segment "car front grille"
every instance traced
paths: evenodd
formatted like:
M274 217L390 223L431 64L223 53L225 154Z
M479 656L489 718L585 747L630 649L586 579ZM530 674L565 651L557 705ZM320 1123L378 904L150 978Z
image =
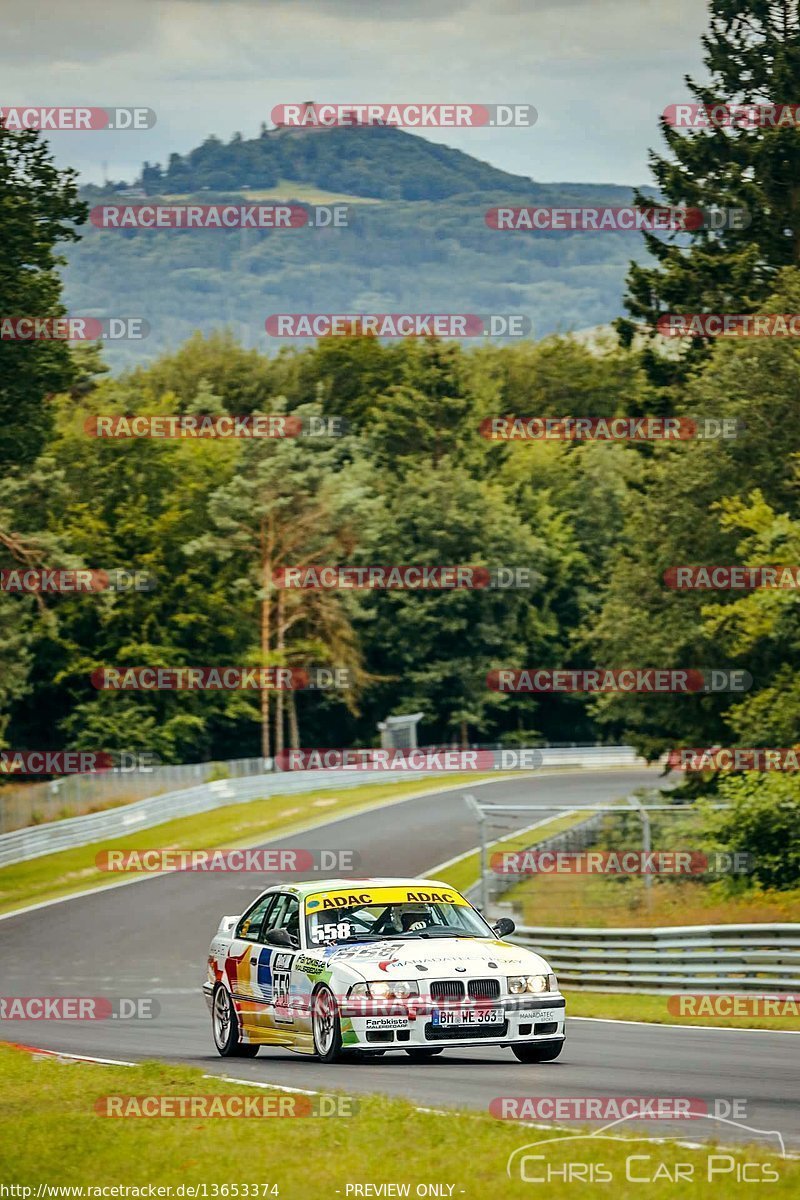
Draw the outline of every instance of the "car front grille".
M464 983L460 980L433 980L430 984L430 995L434 998L459 998L464 996Z
M487 978L485 979L476 979L468 981L468 993L470 997L489 999L497 999L500 995L500 983L498 978Z

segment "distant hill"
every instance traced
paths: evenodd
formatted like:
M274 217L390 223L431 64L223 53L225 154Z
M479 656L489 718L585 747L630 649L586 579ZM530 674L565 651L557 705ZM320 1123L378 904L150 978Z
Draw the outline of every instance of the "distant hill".
M508 195L528 194L532 181L500 170L453 148L431 142L396 127L344 127L328 129L264 129L259 137L247 141L237 134L227 144L212 136L186 155L171 154L166 167L145 164L139 183L148 194L191 193L206 188L217 191L272 188L281 180L301 182L329 191L390 200L439 200L470 191L499 190Z
M211 137L186 155L172 154L164 167L147 163L138 181L85 188L85 199L94 206L102 199L142 204L142 198L241 202L265 198L323 203L345 196L351 203L348 228L277 231L243 230L106 230L85 226L81 242L69 249L65 280L68 309L77 314L144 316L152 329L146 341L107 344L107 358L114 370L141 361L182 343L193 331L230 326L244 343L273 352L286 342L267 337L263 324L269 314L285 312L400 312L521 313L531 319L534 337L606 324L619 314L628 260L645 256L639 235L622 233L508 233L487 228L485 210L500 203L549 205L626 204L633 198L630 186L569 183L544 184L505 172L464 153L392 127L265 131L250 141L236 135L228 144Z

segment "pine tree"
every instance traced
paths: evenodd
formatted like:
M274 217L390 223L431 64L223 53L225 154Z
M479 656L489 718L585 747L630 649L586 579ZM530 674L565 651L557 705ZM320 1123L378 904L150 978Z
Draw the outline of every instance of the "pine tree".
M671 312L754 313L773 287L777 271L800 260L800 133L794 123L769 125L752 119L688 129L675 128L663 115L659 124L670 155L650 154L651 167L663 200L672 205L699 208L745 208L752 219L746 228L700 229L668 239L646 232L644 240L657 265L631 264L626 305L634 320L620 320L618 327L623 344L629 345L643 321L651 331L642 359L652 381L660 386L681 380L708 351L708 343L698 337L678 356L659 353L661 340L654 330L659 316ZM686 83L697 105L792 106L800 93L800 0L711 0L710 30L702 39L710 81L702 86L686 76ZM638 192L635 202L647 208L659 202Z

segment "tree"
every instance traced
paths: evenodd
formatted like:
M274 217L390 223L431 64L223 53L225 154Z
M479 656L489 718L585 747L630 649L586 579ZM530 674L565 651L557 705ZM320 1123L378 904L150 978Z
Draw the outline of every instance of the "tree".
M659 354L655 325L661 314L705 312L749 313L757 310L774 285L779 269L800 262L800 135L794 124L769 126L743 122L684 130L672 127L662 115L660 126L669 154L650 153L651 167L661 195L669 204L697 208L745 208L752 218L750 226L719 231L699 227L688 235L667 237L645 232L645 242L657 265L630 264L626 307L635 320L617 322L624 344L629 345L644 321L651 342L643 350L643 362L653 382L663 386L684 379L708 352L703 338L691 338L680 356ZM800 91L800 6L797 0L711 0L710 30L702 39L710 82L701 85L686 77L688 88L699 105L789 105ZM637 192L636 202L648 209L659 201Z
M290 591L275 587L272 580L279 569L289 566L333 562L353 539L360 488L353 468L341 469L345 454L341 446L292 438L283 440L244 442L235 474L212 494L209 500L210 531L187 545L188 555L212 554L235 567L238 578L233 586L247 597L252 631L250 661L264 667L293 665L300 652L316 652L325 662L351 669L358 683L361 660L342 596L321 591ZM264 758L284 750L284 692L276 691L273 737L270 728L272 708L269 689L263 688L260 697L261 749ZM300 419L321 415L319 409L309 404L295 410ZM295 735L297 716L293 702L288 710Z
M79 240L74 226L85 222L88 209L78 198L75 171L56 169L46 143L33 130L9 131L0 124L0 316L51 318L63 315L61 280L56 269L65 260L54 251L58 243ZM0 340L0 471L32 462L46 441L50 424L47 396L68 386L74 377L68 342L61 340Z
M716 345L706 365L686 388L679 412L713 418L734 418L740 422L739 435L732 439L658 446L640 483L633 479L624 508L624 530L611 559L601 612L590 633L596 661L608 666L747 669L754 683L745 697L730 694L695 696L604 696L597 707L601 722L621 722L626 735L651 758L672 746L710 746L729 743L735 732L756 737L756 744L780 746L791 732L791 705L776 697L800 645L795 593L761 592L743 596L723 591L673 591L664 586L663 572L680 565L735 564L757 565L797 561L797 463L800 452L800 423L797 418L800 383L800 357L789 339L765 339L755 343L738 340ZM779 289L764 302L771 312L795 311L800 303L800 272L787 268L778 279Z

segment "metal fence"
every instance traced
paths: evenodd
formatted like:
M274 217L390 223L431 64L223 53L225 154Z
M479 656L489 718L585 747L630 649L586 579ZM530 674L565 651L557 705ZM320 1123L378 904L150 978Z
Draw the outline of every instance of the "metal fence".
M67 775L48 782L25 784L8 784L0 788L0 833L91 812L101 807L123 804L204 783L217 778L239 778L263 774L272 768L272 759L250 758L219 762L161 765L145 770L113 770L90 774Z
M511 940L536 951L546 958L562 984L569 988L660 993L693 990L704 992L753 992L776 994L800 992L800 924L786 923L613 929L518 926Z
M422 778L422 773L345 771L338 770L296 773L271 773L246 778L221 780L143 800L106 811L53 822L0 835L0 867L63 850L121 837L171 820L247 801L320 789L344 789L371 783L388 783Z
M10 783L0 787L0 834L30 826L73 817L202 784L216 779L243 778L266 774L274 769L273 759L248 758L236 760L155 766L151 769L121 770L66 776L47 782L24 784ZM631 747L558 745L535 747L536 763L551 768L566 767L629 766L641 762ZM504 749L498 746L474 745L470 749L494 749L498 768L502 770L504 754L508 761L530 751Z

